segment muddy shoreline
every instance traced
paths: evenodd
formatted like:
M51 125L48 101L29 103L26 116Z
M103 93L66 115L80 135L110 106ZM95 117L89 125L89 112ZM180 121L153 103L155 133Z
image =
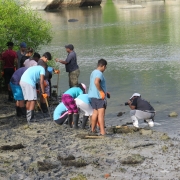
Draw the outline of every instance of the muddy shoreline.
M9 179L18 180L35 180L39 179L56 180L100 180L104 179L115 180L129 180L150 179L155 180L164 179L162 180L180 179L180 166L179 162L180 158L180 138L177 137L172 139L166 134L162 132L158 132L147 128L143 129L135 129L130 125L111 128L107 127L107 131L112 135L102 138L82 138L82 136L88 136L87 130L76 130L70 129L65 126L59 126L54 123L46 116L45 121L39 111L36 115L36 121L27 126L26 119L14 117L13 113L10 117L0 119L0 175L0 179L5 180ZM14 104L10 103L6 104L6 108L2 109L5 104L1 103L1 114L5 114L10 111L12 114ZM11 145L19 145L14 147L11 150Z

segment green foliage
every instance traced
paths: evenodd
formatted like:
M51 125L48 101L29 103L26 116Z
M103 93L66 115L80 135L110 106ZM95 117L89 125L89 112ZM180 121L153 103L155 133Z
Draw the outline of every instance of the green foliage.
M36 49L41 45L45 45L49 43L50 42L52 38L51 34L51 24L43 20L40 16L37 11L34 11L25 5L23 3L23 5L19 3L15 0L0 0L0 26L1 24L0 33L0 50L6 48L6 42L9 41L13 41L15 44L16 48L18 47L21 42L26 42L28 46L33 48Z

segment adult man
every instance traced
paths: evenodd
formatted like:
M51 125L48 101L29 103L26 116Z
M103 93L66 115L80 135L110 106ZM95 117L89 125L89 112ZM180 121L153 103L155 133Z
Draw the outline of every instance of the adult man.
M24 66L28 68L32 66L37 66L37 62L38 62L40 58L40 54L35 52L32 58L31 60L31 58L26 60L25 59Z
M106 106L107 105L106 100L106 96L110 98L110 94L106 92L106 81L103 75L103 73L105 70L107 65L107 61L103 59L100 59L98 62L97 69L92 72L90 78L90 82L88 95L91 100L91 104L93 109L92 121L92 125L91 127L92 133L95 132L95 128L98 121L100 125L100 131L101 135L105 135L105 123L104 119Z
M20 82L20 86L21 86L24 97L24 101L25 99L27 101L26 106L26 116L28 123L32 119L34 115L34 111L35 103L37 99L36 84L37 83L40 81L40 85L42 93L42 96L45 98L47 98L47 94L45 94L44 81L45 71L44 67L40 66L33 66L29 68L28 68L24 73L21 78Z
M22 42L20 45L20 50L16 52L18 57L17 68L20 68L20 62L22 57L26 54L26 50L27 46L25 42Z
M17 61L17 55L15 51L13 51L14 42L13 44L13 42L9 42L7 43L8 49L9 50L7 50L2 54L2 58L4 70L4 73L5 83L7 87L8 93L8 100L11 101L13 100L12 93L11 89L10 91L9 83L12 76L15 70L15 68Z
M68 54L68 55L65 61L64 60L60 60L56 59L56 62L61 62L59 63L65 64L66 69L67 70L65 71L69 73L69 84L70 88L73 87L78 86L78 78L80 74L79 65L78 67L76 53L74 51L74 46L71 44L67 45L65 47Z
M154 122L153 120L155 115L155 111L153 107L150 104L150 103L143 99L142 99L140 94L138 93L134 93L128 102L130 109L131 107L130 115L133 122L133 125L138 128L139 127L138 123L138 119L142 119L146 121L150 127L152 127L154 126Z
M23 68L20 68L14 72L10 81L10 86L13 93L14 98L16 101L16 112L17 116L26 115L26 110L24 102L24 98L23 95L22 90L19 84L21 78L23 74L27 69L26 67L21 67Z

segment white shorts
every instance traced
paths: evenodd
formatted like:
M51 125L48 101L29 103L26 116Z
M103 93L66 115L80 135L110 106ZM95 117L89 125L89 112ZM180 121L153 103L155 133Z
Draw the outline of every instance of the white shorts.
M33 100L37 100L37 94L36 87L34 87L31 85L25 82L21 81L20 82L20 86L21 86L24 98L24 100L32 101Z
M85 116L91 116L93 112L92 106L89 104L84 103L83 101L77 98L75 100L77 107L81 109L85 114Z

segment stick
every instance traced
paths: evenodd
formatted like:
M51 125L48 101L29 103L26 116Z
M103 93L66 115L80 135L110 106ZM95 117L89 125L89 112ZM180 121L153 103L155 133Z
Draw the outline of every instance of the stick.
M51 120L53 120L51 114L48 101L47 102L47 98L45 98L46 105L48 109L48 110Z
M43 115L44 118L44 114L40 105L38 101L39 100L36 101L39 108L40 108L41 112Z
M59 86L59 82L60 72L59 72L57 80L57 99L58 97Z

